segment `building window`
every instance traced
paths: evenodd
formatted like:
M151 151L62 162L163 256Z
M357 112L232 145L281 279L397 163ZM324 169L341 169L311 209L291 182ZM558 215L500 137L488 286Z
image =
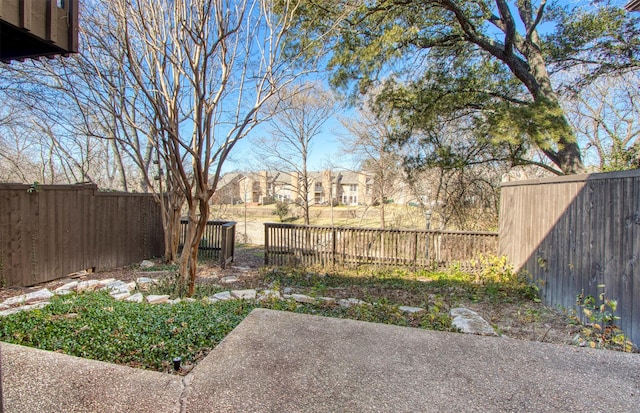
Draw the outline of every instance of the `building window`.
M350 184L350 191L353 192L357 192L357 184Z
M57 0L56 3L57 7L60 8L64 8L64 0Z

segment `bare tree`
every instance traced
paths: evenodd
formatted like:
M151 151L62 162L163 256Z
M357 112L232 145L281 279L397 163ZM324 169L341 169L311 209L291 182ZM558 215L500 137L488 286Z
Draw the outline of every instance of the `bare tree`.
M605 171L640 168L640 123L637 116L640 111L640 95L638 86L640 72L631 72L622 75L600 79L583 88L565 100L564 104L570 121L576 133L586 152L584 156L588 164L596 165L600 170Z
M218 0L116 0L103 5L107 12L120 48L124 53L123 59L127 74L152 108L157 136L156 147L167 168L166 175L170 182L184 194L188 211L188 227L179 270L182 282L187 283L190 296L194 292L198 249L209 215L209 202L217 187L222 166L233 148L261 119L260 108L300 73L293 70L292 60L284 60L282 46L290 24L292 3L284 2L275 11L273 2L252 0L229 1Z
M269 136L263 136L256 141L256 153L263 165L288 180L295 195L294 202L302 207L305 224L309 225L310 221L309 210L312 199L311 187L313 183L313 179L308 168L308 162L314 140L321 132L324 124L335 112L336 105L332 94L324 90L319 83L306 83L299 86L282 88L267 107L272 116L270 120Z
M403 177L401 164L402 158L397 148L391 142L393 131L390 125L390 119L383 119L366 106L358 111L357 118L343 118L339 120L351 134L341 138L343 152L349 155L354 163L358 166L359 171L366 174L372 178L371 192L372 190L371 204L380 206L380 222L381 228L385 228L385 203L396 195L401 186L399 184Z

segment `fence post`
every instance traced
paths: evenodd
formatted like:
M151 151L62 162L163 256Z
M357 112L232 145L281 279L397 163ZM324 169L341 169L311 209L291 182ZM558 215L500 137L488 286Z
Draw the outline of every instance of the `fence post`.
M264 232L265 236L264 243L265 247L264 254L264 266L269 265L269 226L267 222L263 225L265 226L265 230Z
M337 254L336 247L336 230L334 226L332 229L332 262L335 267L336 263L336 258Z

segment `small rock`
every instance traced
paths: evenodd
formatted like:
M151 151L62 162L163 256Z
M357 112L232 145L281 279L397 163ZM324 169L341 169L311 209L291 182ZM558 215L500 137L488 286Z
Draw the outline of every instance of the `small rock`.
M284 293L282 294L286 294L288 295L292 294L292 288L290 287L285 287L282 292Z
M72 293L72 290L56 290L55 293L57 295L67 295Z
M205 300L210 303L216 303L220 301L222 301L218 299L213 296L209 296L211 297L207 297Z
M140 267L143 268L150 268L155 266L155 263L149 260L144 260L140 263Z
M226 301L232 299L231 292L229 291L222 291L224 292L219 292L215 294L211 297L209 298L214 298L217 300L222 301Z
M189 297L187 299L186 297L183 301L191 303L194 302L198 301L197 300L193 298Z
M78 281L73 281L68 283L67 283L55 289L54 292L62 291L66 290L70 290L75 289L78 285L79 284Z
M312 297L306 295L300 294L291 294L291 298L295 300L297 302L304 303L308 303L312 304L315 303L315 299Z
M251 268L250 267L234 266L233 265L233 269L236 270L244 272L247 272L251 270Z
M418 313L426 311L425 309L418 307L404 306L400 306L397 308L402 311L408 313Z
M498 335L488 322L482 318L479 314L469 309L463 308L455 308L450 310L450 314L453 318L452 325L457 328L462 332L467 334L488 335L496 336Z
M0 304L0 311L9 309L10 308L9 306L4 304Z
M97 280L86 280L88 281L83 281L78 284L76 288L76 290L78 293L94 291L99 285L99 281Z
M117 281L113 278L108 278L110 279L99 280L99 285L103 287L108 286L108 285L113 283Z
M237 282L238 281L238 277L234 276L226 276L221 279L220 280L221 283L225 283L225 284Z
M366 302L355 298L350 298L346 299L342 299L337 301L337 302L340 306L344 308L348 308L355 305L360 305L367 304Z
M147 302L150 304L160 304L165 303L169 300L169 295L150 295L146 297Z
M137 284L135 281L132 281L126 284L130 291L134 290L135 288L136 290Z
M131 302L142 303L144 297L143 297L142 293L137 293L133 295L132 295L124 300Z
M244 290L235 290L231 291L231 296L232 296L238 299L246 300L251 299L255 299L258 292L254 289L246 289Z
M24 295L23 304L32 304L38 302L46 301L47 300L54 295L52 292L47 289L44 289L36 291Z
M181 299L179 298L175 298L177 299L169 300L166 302L169 304L177 304L181 302Z

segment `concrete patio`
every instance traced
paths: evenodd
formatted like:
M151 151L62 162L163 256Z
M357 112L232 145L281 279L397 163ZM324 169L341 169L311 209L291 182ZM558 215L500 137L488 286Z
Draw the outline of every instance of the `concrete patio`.
M363 322L257 309L252 312L230 335L185 377L120 366L2 343L2 368L5 412L416 412L481 412L640 411L640 355L498 338L429 331Z

